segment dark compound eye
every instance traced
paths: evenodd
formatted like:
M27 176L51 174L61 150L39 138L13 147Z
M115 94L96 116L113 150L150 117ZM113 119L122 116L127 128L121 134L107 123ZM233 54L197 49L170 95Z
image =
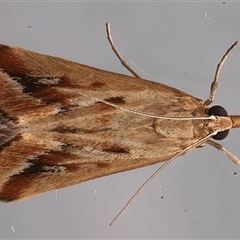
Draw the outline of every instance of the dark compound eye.
M209 109L207 114L209 115L222 116L228 116L227 112L223 107L219 106L214 106ZM212 138L216 140L221 140L227 137L227 136L229 132L229 130L226 130L218 133L214 136Z

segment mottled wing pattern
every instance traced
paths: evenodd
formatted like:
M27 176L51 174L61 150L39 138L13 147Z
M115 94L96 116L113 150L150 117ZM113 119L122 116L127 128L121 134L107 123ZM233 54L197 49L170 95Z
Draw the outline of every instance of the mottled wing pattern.
M119 109L79 94L79 91L98 98L123 107L151 114L171 116L197 116L204 115L205 110L201 100L178 90L162 84L101 70L55 57L48 56L17 48L0 45L0 185L0 199L4 201L12 201L27 198L43 192L68 186L95 178L152 164L170 159L193 141L192 136L184 136L184 129L180 128L180 137L174 138L169 138L156 132L154 128L155 119L142 116ZM163 127L167 125L170 120L162 120Z

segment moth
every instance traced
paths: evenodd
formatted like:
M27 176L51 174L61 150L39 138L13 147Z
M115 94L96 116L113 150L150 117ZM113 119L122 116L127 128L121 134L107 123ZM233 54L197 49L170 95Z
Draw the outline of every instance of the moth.
M210 97L205 101L199 99L175 88L136 77L128 76L103 70L55 57L41 54L15 47L0 45L0 193L0 200L7 202L21 200L46 192L112 174L162 162L166 162L164 166L176 158L195 148L209 144L223 151L230 159L239 165L239 159L210 138L223 139L231 128L240 127L240 115L229 116L223 108L219 106L208 108L214 97L217 88L219 72L229 52L237 43L236 41L228 50L219 64L211 89ZM114 51L117 51L112 41L108 26L108 36Z

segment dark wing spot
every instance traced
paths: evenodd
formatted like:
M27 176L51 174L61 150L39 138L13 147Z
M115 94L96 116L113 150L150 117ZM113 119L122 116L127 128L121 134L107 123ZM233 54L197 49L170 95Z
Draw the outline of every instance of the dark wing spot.
M57 127L51 130L58 133L71 133L75 134L80 133L90 134L100 132L104 132L112 129L110 128L94 129L77 128L62 126L58 126L60 127Z
M102 168L107 168L109 165L109 163L100 162L96 162L97 167Z
M116 96L118 97L112 97L104 99L105 101L115 104L121 104L125 103L125 101L124 97L120 96Z
M129 150L121 147L119 146L110 146L112 147L105 148L102 150L106 152L117 153L129 153Z
M27 75L23 75L21 76L12 76L12 79L18 82L23 88L23 93L32 93L36 91L38 91L42 88L48 86L58 84L61 82L60 78L54 77L35 77Z
M62 172L63 170L63 166L59 165L49 164L45 164L38 160L29 160L29 166L19 173L22 175L31 174L49 173Z
M97 88L101 87L107 84L99 82L95 82L91 84L90 83L90 87Z

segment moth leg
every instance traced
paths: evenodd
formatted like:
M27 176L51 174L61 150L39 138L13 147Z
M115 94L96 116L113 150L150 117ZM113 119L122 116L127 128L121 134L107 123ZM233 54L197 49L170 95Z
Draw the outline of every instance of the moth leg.
M204 101L204 105L206 106L210 105L213 101L218 87L218 84L220 72L224 63L227 58L229 53L238 43L238 41L236 41L227 51L223 56L219 63L218 63L214 78L213 82L212 82L210 90L210 94L207 100Z
M112 49L116 55L119 59L122 65L129 71L137 78L141 78L130 66L124 59L115 45L114 41L113 40L111 35L110 24L108 23L106 23L106 27L107 35L108 40L112 48Z
M197 148L203 148L207 145L206 144L207 143L202 144L198 146L195 147Z
M233 162L236 164L240 165L240 160L233 154L226 149L220 144L216 142L209 139L208 138L207 143L221 151Z

